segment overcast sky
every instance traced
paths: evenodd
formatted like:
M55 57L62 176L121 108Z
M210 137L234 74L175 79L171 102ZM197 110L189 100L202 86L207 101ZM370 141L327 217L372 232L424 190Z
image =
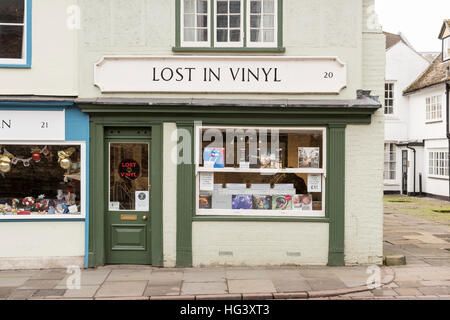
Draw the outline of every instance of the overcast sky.
M450 19L450 0L376 0L376 11L378 15L379 21L382 26L384 31L395 33L401 32L416 50L421 52L428 51L441 51L442 47L442 43L438 39L439 32L444 19Z

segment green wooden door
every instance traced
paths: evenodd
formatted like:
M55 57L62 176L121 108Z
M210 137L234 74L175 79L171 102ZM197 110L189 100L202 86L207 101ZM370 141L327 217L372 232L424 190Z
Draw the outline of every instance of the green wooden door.
M151 207L150 200L151 184L150 180L151 174L150 152L151 148L151 130L145 129L132 129L128 130L121 128L105 138L105 193L106 197L105 210L105 226L106 264L151 264Z

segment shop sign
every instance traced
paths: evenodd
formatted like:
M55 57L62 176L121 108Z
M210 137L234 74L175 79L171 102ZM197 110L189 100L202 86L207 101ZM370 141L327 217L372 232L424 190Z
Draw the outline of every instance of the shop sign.
M139 176L140 171L140 167L137 161L130 159L126 159L122 161L121 161L118 168L119 174L120 177L125 180L136 180Z
M179 57L175 56L153 57L125 56L126 57L108 56L102 58L94 67L94 83L103 92L171 92L258 93L311 93L322 94L331 93L338 94L347 84L347 66L336 57L285 57L249 56L217 57L206 56L196 57Z
M64 111L12 111L0 110L0 140L31 140L35 141L44 140L65 140L65 115Z

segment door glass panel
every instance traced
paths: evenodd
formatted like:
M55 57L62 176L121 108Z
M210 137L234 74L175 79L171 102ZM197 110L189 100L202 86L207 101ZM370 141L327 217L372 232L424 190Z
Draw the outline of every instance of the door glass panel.
M110 143L110 169L109 211L149 211L149 143Z

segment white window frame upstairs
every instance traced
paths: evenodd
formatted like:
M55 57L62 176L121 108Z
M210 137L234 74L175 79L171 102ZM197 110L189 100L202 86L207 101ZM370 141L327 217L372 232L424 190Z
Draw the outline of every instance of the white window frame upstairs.
M231 0L234 1L239 1L241 10L240 15L240 41L232 42L228 40L227 42L219 42L217 37L217 33L218 29L223 29L216 26L218 21L217 16L219 15L217 11L218 7L217 2L222 0L214 0L214 47L224 48L243 47L244 43L244 16L245 12L244 7L244 0ZM228 21L228 27L226 28L228 31L231 29ZM227 1L228 5L229 5L230 0L224 0L222 1ZM228 16L231 14L228 12ZM232 28L235 29L237 28Z
M439 122L443 120L443 115L442 102L443 100L442 95L434 95L432 96L426 97L425 102L426 107L425 108L425 117L426 123Z
M211 9L211 1L207 0L207 11L205 15L207 16L207 24L206 28L207 32L207 41L184 41L184 30L185 32L184 19L185 14L184 5L184 0L180 0L180 28L181 28L180 32L181 46L184 47L209 47L211 44L210 38L211 32L211 13L210 15ZM195 1L195 16L197 19L197 1ZM195 31L199 28L195 27ZM195 21L196 24L196 18Z
M443 39L443 54L442 58L444 62L445 61L450 60L450 36L449 36Z
M394 115L395 109L394 111L395 99L395 83L391 81L386 81L385 84L385 100L384 113L386 116L393 115ZM389 106L385 103L388 101L392 101L392 105L390 106ZM390 98L389 99L388 94L390 91L392 94L392 98ZM390 109L393 112L387 113L386 111ZM386 89L386 84L388 87L388 89Z
M274 2L274 42L251 42L251 12L250 10L251 0L247 0L247 27L246 25L247 30L246 35L247 39L246 44L247 42L247 47L254 48L270 48L279 46L278 45L278 0L273 0ZM262 4L262 11L261 15L264 16L263 5L264 1L260 0ZM263 24L264 22L264 17L260 23ZM262 26L261 31L265 28Z

